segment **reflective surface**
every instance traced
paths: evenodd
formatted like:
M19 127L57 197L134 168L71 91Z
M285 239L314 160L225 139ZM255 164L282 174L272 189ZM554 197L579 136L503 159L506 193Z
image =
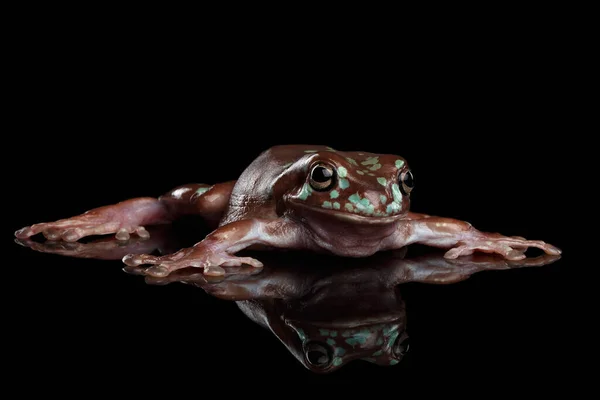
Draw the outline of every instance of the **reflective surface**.
M145 276L141 267L121 267L124 271L149 285L166 285L172 283L182 283L197 287L220 301L235 302L239 310L228 309L222 314L189 315L200 320L203 327L216 326L226 319L231 328L240 332L246 355L258 359L265 356L263 350L248 343L247 324L236 319L236 313L240 313L273 334L294 358L310 371L320 374L331 373L354 361L361 361L380 366L392 367L401 363L411 351L411 311L404 299L404 293L422 287L453 284L464 281L478 272L517 269L527 267L544 267L557 261L561 257L545 255L518 261L508 261L498 256L479 254L454 260L443 259L443 252L410 247L400 251L381 253L369 258L354 259L313 255L295 252L269 253L260 254L266 265L261 269L240 267L228 268L226 277L206 277L198 269L190 268L177 271L164 278ZM83 243L49 242L18 240L18 243L49 258L58 255L79 258L119 261L125 254L134 253L168 254L185 245L171 228L152 229L150 239L133 238L125 244L112 238L103 238ZM223 357L229 358L238 356L239 352L225 339L213 345L223 348L221 352L209 352L203 356L203 362L212 363ZM165 300L172 293L163 288L164 294L155 294ZM195 333L196 340L203 342L202 334ZM138 304L137 307L156 307L152 304ZM156 318L164 317L157 306ZM472 302L480 302L483 298L473 298ZM205 306L213 304L210 300L205 300Z

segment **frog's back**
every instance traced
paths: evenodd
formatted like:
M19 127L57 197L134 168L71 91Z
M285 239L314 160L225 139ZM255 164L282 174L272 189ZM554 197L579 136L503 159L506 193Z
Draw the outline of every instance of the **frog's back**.
M303 145L278 145L264 151L245 169L238 179L233 189L228 207L221 221L221 225L242 219L255 217L266 218L277 218L275 210L275 200L273 196L273 185L276 180L289 166L308 153L332 149L325 146Z

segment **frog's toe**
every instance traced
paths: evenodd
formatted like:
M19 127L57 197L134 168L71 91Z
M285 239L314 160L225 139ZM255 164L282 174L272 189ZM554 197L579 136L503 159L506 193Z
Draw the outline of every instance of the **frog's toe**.
M144 264L158 264L159 262L158 257L145 254L129 254L123 257L122 262L129 266L135 267Z

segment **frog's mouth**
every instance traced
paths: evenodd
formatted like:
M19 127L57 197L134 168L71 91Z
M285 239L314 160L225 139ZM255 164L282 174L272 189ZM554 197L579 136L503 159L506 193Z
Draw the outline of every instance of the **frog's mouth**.
M312 206L291 200L295 208L298 209L301 213L306 212L317 213L321 215L325 218L328 217L332 217L338 220L361 224L382 225L394 223L406 216L406 213L402 212L387 216L370 215L353 213L348 211L338 210Z

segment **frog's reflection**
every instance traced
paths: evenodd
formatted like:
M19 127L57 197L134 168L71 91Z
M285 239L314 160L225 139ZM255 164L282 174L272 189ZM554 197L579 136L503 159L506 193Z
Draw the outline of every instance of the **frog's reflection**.
M331 372L353 360L361 359L380 365L394 365L400 361L409 348L409 340L406 331L406 310L401 294L402 284L410 282L449 284L464 280L473 274L482 271L547 265L560 257L547 255L516 261L508 261L500 257L482 254L453 260L444 259L442 252L433 252L415 257L407 257L405 250L396 252L380 253L373 257L354 259L320 256L294 252L261 254L265 267L261 269L240 267L230 268L225 276L217 278L204 276L200 270L192 268L180 270L164 278L145 277L147 283L157 285L179 282L194 285L219 298L235 301L245 315L258 324L272 331L295 357L309 370L321 373ZM149 249L176 249L172 236L163 232L145 241L133 240L126 245L117 245L108 239L90 243L71 244L22 242L26 246L38 251L90 258L118 259L125 251L147 253ZM142 267L126 267L125 272L143 275Z

